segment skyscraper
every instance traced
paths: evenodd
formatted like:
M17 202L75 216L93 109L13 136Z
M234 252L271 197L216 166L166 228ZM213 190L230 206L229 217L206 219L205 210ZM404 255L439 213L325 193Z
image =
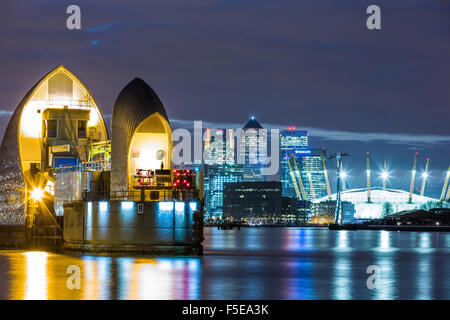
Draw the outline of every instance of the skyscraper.
M211 129L207 128L205 133L204 154L204 194L206 215L211 216L221 217L223 213L223 184L229 182L240 182L243 178L243 172L242 165L236 164L234 152L235 148L234 138L232 129Z
M267 156L267 131L260 125L256 119L252 116L251 118L243 128L239 138L239 150L243 166L243 174L244 181L265 181L264 166Z
M234 157L235 147L234 138L234 134L233 129L215 129L207 128L205 132L204 153L204 163L208 165L235 164Z
M281 131L280 136L280 180L282 184L282 195L288 197L296 197L296 193L291 176L287 157L289 157L294 149L308 148L308 136L307 131L297 130L290 128L290 129Z
M283 196L294 197L298 198L296 186L302 200L309 200L326 195L327 191L322 158L325 154L325 149L308 149L308 135L307 131L295 130L294 128L290 128L281 132L280 137L280 179L282 183L282 192Z

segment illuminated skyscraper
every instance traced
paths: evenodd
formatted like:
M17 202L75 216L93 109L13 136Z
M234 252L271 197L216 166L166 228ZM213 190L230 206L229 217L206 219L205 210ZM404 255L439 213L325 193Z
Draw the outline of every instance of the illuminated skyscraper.
M293 127L288 130L281 131L280 136L280 180L282 184L282 195L288 197L296 197L296 194L293 183L290 173L289 165L286 157L290 156L293 149L308 148L308 136L307 131L295 130Z
M233 133L233 129L211 129L207 128L205 133L204 156L204 188L205 210L206 215L211 216L221 217L223 213L223 184L229 182L240 182L243 178L243 172L242 165L235 164L235 145Z
M213 129L207 128L205 132L204 155L204 163L208 165L234 164L235 162L234 158L235 148L233 129Z
M309 200L326 195L327 191L322 158L322 153L325 157L325 149L308 149L308 135L307 131L295 130L295 128L290 128L281 132L280 137L280 178L282 185L282 192L283 196L294 197L298 198L293 181L293 176L295 177L302 200ZM301 179L302 189L298 180L299 176ZM288 159L292 167L289 167ZM298 170L298 175L294 172Z
M267 156L267 131L258 123L256 119L252 116L245 126L243 127L241 135L239 137L239 151L243 161L243 169L244 181L265 181L264 166Z

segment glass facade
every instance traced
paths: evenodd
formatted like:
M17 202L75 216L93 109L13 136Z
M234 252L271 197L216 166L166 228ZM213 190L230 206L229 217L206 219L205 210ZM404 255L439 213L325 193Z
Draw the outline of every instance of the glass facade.
M265 181L264 167L267 157L267 131L252 117L244 127L239 139L239 150L242 161L243 167L244 181Z
M288 158L291 164L291 168L294 172L298 168L304 191L304 196L302 191L302 200L311 200L320 197L325 196L327 192L322 156L326 157L326 153L325 149L308 149L308 135L306 131L294 130L283 130L280 135L280 179L282 183L283 192L283 196L292 197L297 197L294 185L292 179L291 171L289 167ZM301 191L300 186L298 191ZM294 167L296 163L297 168Z
M224 217L236 219L237 220L255 218L274 218L282 215L281 183L276 181L254 181L252 182L226 183L224 187L223 209Z
M204 165L204 188L205 210L206 216L212 217L214 216L220 218L223 214L223 195L224 183L235 182L239 182L243 181L243 170L242 165L237 165L234 164L230 165Z

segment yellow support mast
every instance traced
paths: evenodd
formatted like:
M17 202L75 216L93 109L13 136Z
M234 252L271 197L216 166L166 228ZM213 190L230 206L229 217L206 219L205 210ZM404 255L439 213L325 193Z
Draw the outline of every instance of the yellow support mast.
M425 165L425 170L422 176L422 184L420 194L422 196L424 195L425 187L426 186L426 182L428 175L429 158L427 158L426 167Z
M303 184L299 169L298 168L294 153L293 155L292 153L292 157L294 165L295 173L298 180L298 185L299 183L301 193L304 200L307 200L306 192Z
M450 165L447 171L446 176L442 190L440 198L441 203L444 200L447 189L448 183L450 176Z
M307 175L309 182L312 198L312 199L316 199L315 192L312 179L311 172L309 171L309 167L307 162L307 158L306 157L304 158L306 173L307 171Z
M386 159L384 159L384 169L382 177L383 181L383 190L386 190L386 184L387 176L387 172Z
M346 184L345 180L346 176L344 175L340 177L340 178L342 182L342 191L346 191ZM345 173L343 166L343 161L341 157L340 166L340 171L341 173Z
M417 160L418 153L416 151L413 166L413 168L411 178L409 194L408 203L412 203L413 191L415 183L416 168Z
M329 181L326 167L325 158L323 152L321 155L323 166L324 171L324 175L326 183L328 198L329 200L333 199L331 197L331 190Z
M371 202L370 183L370 165L369 152L367 152L366 155L367 167L366 171L367 181L367 202L369 203Z
M289 171L294 187L297 197L300 200L302 200L302 198L299 190L297 184L292 168L290 163L289 158L287 155L286 158L289 167Z

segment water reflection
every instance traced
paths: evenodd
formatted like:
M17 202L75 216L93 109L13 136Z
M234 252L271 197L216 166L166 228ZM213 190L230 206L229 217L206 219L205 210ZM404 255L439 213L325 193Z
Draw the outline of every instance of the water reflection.
M46 270L48 254L45 252L28 252L23 253L26 258L26 277L25 300L43 300L47 299L47 270Z
M227 231L207 228L205 232L205 256L197 258L191 257L132 257L61 254L37 252L0 251L0 298L7 299L331 299L450 299L450 234L376 231L331 231L321 228L267 228L232 230ZM81 273L81 290L67 288L68 266L79 266ZM380 267L380 287L373 290L367 289L367 268L370 264Z

